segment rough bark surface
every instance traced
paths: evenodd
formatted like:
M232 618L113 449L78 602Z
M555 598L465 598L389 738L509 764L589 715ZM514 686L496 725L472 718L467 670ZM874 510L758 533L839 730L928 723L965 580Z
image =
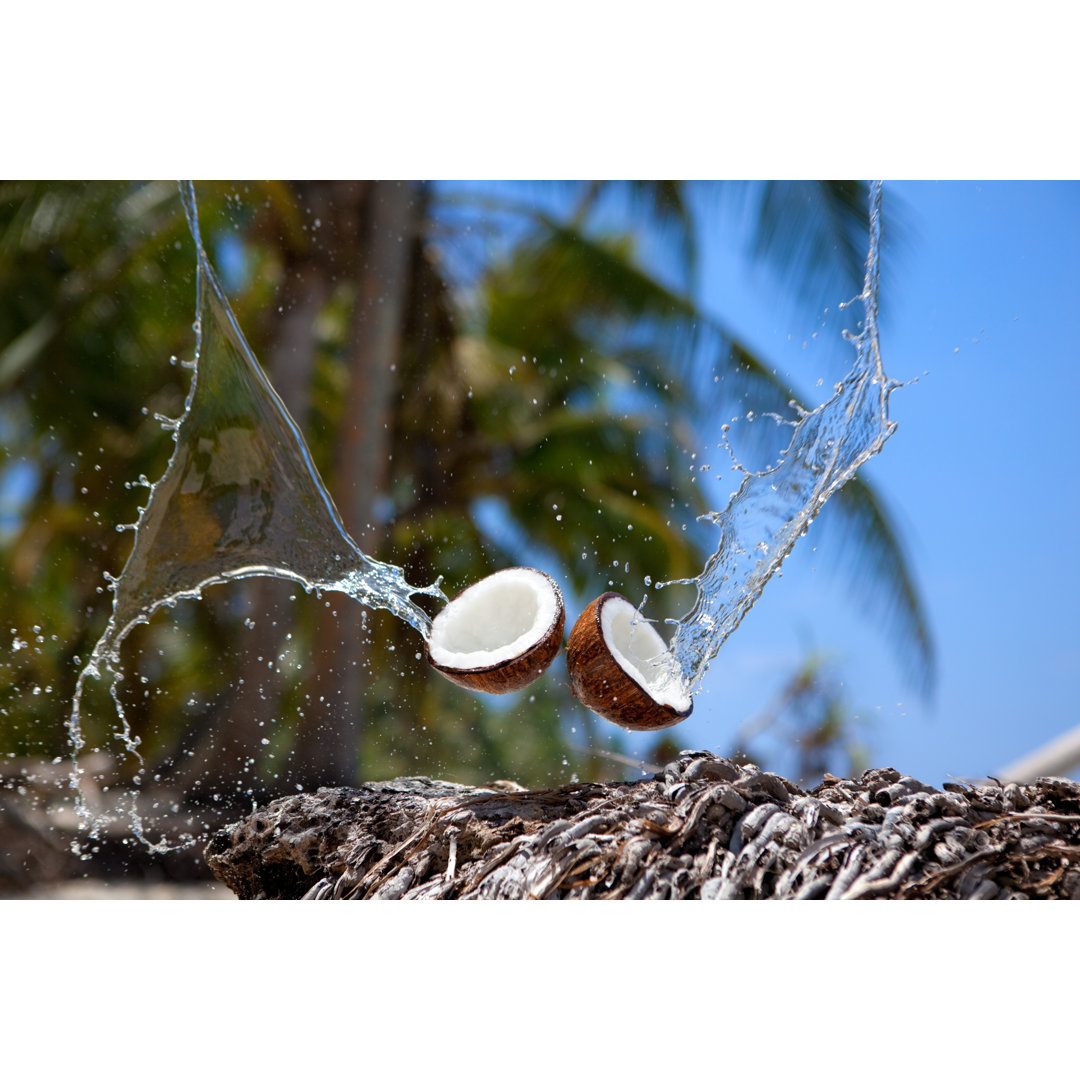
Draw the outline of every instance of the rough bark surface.
M215 835L204 852L214 875L243 899L442 899L467 898L658 899L1080 898L1080 782L1045 777L1028 786L947 784L940 791L892 769L872 769L855 781L829 777L809 793L778 775L699 752L685 752L658 774L635 782L573 785L553 790L527 791L503 781L483 790L416 777L277 799Z

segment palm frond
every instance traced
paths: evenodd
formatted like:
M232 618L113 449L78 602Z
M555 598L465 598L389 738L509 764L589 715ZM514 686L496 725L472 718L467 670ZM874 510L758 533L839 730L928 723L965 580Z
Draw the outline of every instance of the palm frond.
M867 184L862 181L763 181L741 185L742 204L750 225L748 254L772 268L795 296L816 304L836 292L854 297L862 288L867 226Z
M857 475L843 487L823 510L820 519L826 531L835 533L838 542L833 559L842 569L843 577L859 605L869 614L877 616L890 635L918 690L925 695L932 692L936 679L936 659L934 642L922 599L913 576L904 543L882 497L865 478Z

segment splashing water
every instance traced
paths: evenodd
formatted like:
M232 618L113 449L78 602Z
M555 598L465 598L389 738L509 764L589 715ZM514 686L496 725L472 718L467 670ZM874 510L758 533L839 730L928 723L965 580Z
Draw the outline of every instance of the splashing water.
M114 609L103 634L78 677L69 726L76 811L92 838L121 812L129 816L132 833L152 851L166 851L195 842L190 836L154 843L146 836L133 793L125 796L130 805L103 813L92 810L83 792L80 755L85 748L80 709L86 680L107 678L120 725L116 738L142 763L117 690L123 678L118 651L129 633L163 607L200 597L208 586L254 576L284 577L311 591L338 591L372 608L386 608L428 638L431 620L412 600L418 594L445 600L438 583L420 589L407 584L400 568L368 558L348 535L299 431L246 342L202 246L193 184L181 184L181 196L197 252L195 346L191 387L180 420L160 419L175 441L174 453L135 525L134 545L120 578L110 579ZM783 461L773 469L747 474L726 509L704 516L721 529L720 545L697 578L656 585L693 584L698 594L692 610L677 622L670 648L675 664L670 676L696 695L708 666L830 496L882 447L896 426L888 418L888 398L898 384L885 376L880 356L877 325L881 184L871 184L869 252L861 301L866 312L861 334L847 337L857 349L854 365L831 399L799 419Z
M855 364L828 401L799 419L782 462L772 469L747 474L726 509L703 516L721 529L720 544L698 577L658 585L693 584L698 592L693 608L679 620L670 620L676 627L670 646L680 680L691 694L697 693L710 663L756 601L765 586L832 494L851 478L862 464L879 452L896 427L888 417L888 397L899 384L885 375L880 354L877 320L881 218L881 181L870 185L869 249L861 301L866 314L859 335L843 334L856 348Z
M161 608L201 596L206 587L236 579L265 575L296 581L309 591L338 591L372 608L386 608L428 638L430 618L411 598L422 594L445 600L438 583L420 589L407 584L400 568L371 559L353 542L317 472L301 434L247 344L202 247L193 184L181 184L181 196L197 252L195 345L192 383L179 421L158 417L173 436L176 446L164 475L154 486L135 526L134 546L119 579L109 578L114 611L77 681L69 727L77 810L92 836L111 816L92 813L82 790L79 756L85 747L80 707L86 678L111 677L110 691L122 727L117 735L128 752L138 757L138 742L130 730L117 690L123 677L118 652L127 635ZM147 841L132 795L128 811L134 834L154 850L167 850L169 845Z

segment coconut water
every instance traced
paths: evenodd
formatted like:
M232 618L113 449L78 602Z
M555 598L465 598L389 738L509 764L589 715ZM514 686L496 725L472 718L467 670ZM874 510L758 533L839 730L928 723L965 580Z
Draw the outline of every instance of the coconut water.
M881 227L881 181L870 185L869 240L863 291L852 303L861 303L865 312L859 334L842 333L855 349L854 365L829 399L794 422L790 443L776 466L757 472L744 471L741 485L723 510L710 512L703 517L719 529L718 547L698 577L657 585L690 584L696 588L696 600L687 615L671 622L676 626L670 646L685 686L691 694L699 692L705 671L832 494L852 478L859 467L880 451L896 427L887 414L890 394L900 384L886 376L881 359L877 321Z

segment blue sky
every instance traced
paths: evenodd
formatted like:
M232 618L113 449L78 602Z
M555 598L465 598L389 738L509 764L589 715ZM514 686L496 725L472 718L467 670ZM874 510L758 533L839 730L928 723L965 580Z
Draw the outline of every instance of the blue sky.
M677 730L686 744L724 750L738 725L764 708L811 644L833 658L873 765L890 765L929 782L988 775L1080 722L1076 693L1080 680L1080 578L1075 559L1080 489L1074 463L1072 378L1078 352L1072 323L1080 287L1080 185L1073 183L894 183L886 184L886 200L902 201L908 239L899 252L886 247L880 340L887 372L907 385L892 395L891 412L899 430L864 471L886 499L909 550L937 643L938 681L931 699L922 701L904 677L889 639L853 602L838 570L812 550L814 531L804 539L712 666L693 717ZM734 328L812 398L817 377L830 387L845 359L830 341L827 317L808 325L805 311L784 310L766 273L754 274L726 246L706 244L701 301L722 311Z

